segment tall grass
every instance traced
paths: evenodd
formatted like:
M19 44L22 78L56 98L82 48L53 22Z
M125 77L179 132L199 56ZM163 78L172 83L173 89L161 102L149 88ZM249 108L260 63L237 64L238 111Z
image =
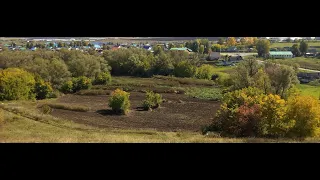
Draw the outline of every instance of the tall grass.
M168 80L178 82L179 84L190 85L196 85L211 86L215 85L215 82L210 80L201 79L189 78L180 78L172 76L164 76L156 75L152 77L155 79Z
M52 108L56 109L60 109L74 111L82 112L86 112L90 110L90 108L85 106L81 106L77 105L78 106L73 105L69 105L60 103L45 103L45 104L38 106L41 107L45 105L46 105Z

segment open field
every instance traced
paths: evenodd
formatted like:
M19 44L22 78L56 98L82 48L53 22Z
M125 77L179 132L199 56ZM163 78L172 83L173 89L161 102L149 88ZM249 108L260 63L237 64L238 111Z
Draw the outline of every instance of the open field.
M320 98L320 86L313 86L305 84L300 84L297 86L299 90L300 90L302 95L307 95L314 96L316 98Z
M0 105L1 109L5 110L6 116L5 122L1 127L1 142L211 142L225 142L222 138L213 140L207 138L201 134L201 128L211 123L216 111L220 107L220 102L216 101L219 93L219 88L213 86L206 81L194 79L186 79L188 80L173 78L145 78L115 77L111 86L95 86L96 89L88 90L83 93L65 95L55 99L51 99L35 101L13 101L5 102ZM100 93L103 92L110 92L118 87L131 87L130 92L131 109L128 115L117 115L113 113L108 105L109 93ZM141 106L144 99L146 90L156 90L159 88L176 88L182 91L169 91L160 93L164 100L160 107L151 111L146 111L142 110ZM48 105L52 108L52 112L43 115L41 107L44 105ZM136 87L131 83L140 83ZM231 142L236 141L243 141L230 139ZM104 88L109 88L109 90L100 90ZM152 80L158 83L151 84ZM88 93L92 90L95 93ZM201 88L206 88L202 92Z
M194 79L193 81L174 78L142 78L120 77L113 77L113 83L109 86L94 86L94 90L86 90L84 94L68 94L55 99L51 99L35 101L10 101L1 103L0 108L4 113L4 122L0 123L0 142L117 142L217 142L297 142L301 140L287 139L240 138L223 138L214 133L212 134L202 135L201 128L211 123L220 104L220 102L213 99L222 95L219 95L220 88L213 85L209 85L199 80ZM108 105L108 100L110 92L116 88L115 85L119 87L131 87L130 92L131 109L128 115L117 115L113 113ZM164 101L159 108L152 111L143 111L140 106L145 95L145 90L149 88L155 90L163 88L176 88L181 91L164 91L160 93L163 97ZM40 107L45 104L50 105L53 110L48 114L44 114ZM304 85L299 85L301 90L305 93L310 93L312 87ZM307 139L301 142L319 142L320 139L313 138ZM84 107L86 107L84 111L76 111ZM132 86L139 81L140 85ZM229 70L224 67L219 70ZM152 85L151 80L157 82ZM96 91L91 94L90 91ZM107 88L110 90L102 90Z
M297 58L287 59L283 59L273 60L277 62L277 63L289 65L293 65L295 63L299 64L300 68L308 69L313 70L320 70L320 59L314 58L309 58L299 57L295 57Z
M271 43L271 48L279 47L283 48L281 47L292 47L294 43L295 44L299 44L300 43L296 43L290 42L292 43ZM308 42L309 47L314 46L320 46L320 41L318 42Z

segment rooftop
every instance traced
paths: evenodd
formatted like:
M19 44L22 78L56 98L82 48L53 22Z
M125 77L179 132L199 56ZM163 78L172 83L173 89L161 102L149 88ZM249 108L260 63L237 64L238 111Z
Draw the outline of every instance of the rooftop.
M291 51L270 51L270 53L269 51L270 55L293 55Z
M189 50L187 51L192 52L192 50L188 48L172 48L169 50L177 50L184 51Z

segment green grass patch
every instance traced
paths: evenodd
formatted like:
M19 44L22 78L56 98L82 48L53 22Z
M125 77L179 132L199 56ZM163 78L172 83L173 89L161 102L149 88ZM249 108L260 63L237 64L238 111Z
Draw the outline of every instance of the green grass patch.
M222 90L219 88L198 88L195 87L191 88L186 88L185 90L185 94L191 97L202 99L208 100L212 100L217 101L221 99L222 97Z
M308 95L312 96L316 98L319 98L320 96L320 86L313 86L306 84L300 84L298 85L297 86L297 87L300 91L302 95Z
M295 43L294 42L290 42L290 43L285 42L283 43L271 43L271 48L276 48L281 47L279 48L287 47L291 47L295 44L300 44L299 42ZM320 42L307 42L310 48L310 46L320 46Z
M320 59L314 58L309 58L299 57L295 57L297 58L287 59L285 59L269 60L266 61L273 61L279 63L279 64L292 65L295 63L299 64L300 68L302 68L314 70L319 70L320 72Z

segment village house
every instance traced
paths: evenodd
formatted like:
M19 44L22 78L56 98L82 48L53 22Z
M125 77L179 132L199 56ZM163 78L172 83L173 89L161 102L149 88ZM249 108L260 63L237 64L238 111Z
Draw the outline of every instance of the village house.
M171 48L170 51L184 51L190 53L188 54L192 53L192 50L188 48L184 47L185 48Z
M293 58L293 55L291 51L270 51L268 55L270 59L271 58L278 59Z

